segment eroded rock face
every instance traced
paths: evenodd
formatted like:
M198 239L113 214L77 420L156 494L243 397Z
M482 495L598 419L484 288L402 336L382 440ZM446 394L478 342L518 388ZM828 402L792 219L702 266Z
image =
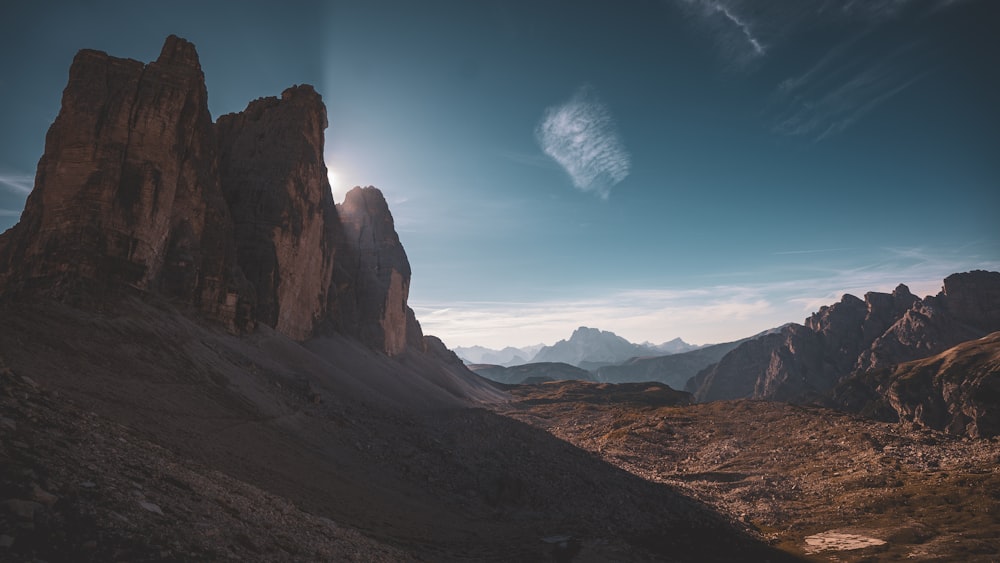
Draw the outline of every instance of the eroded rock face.
M960 343L977 338L1000 329L1000 273L980 271L953 274L945 279L942 292L936 296L928 297L921 301L914 298L911 305L860 356L855 366L855 371L868 371L886 368L900 363L922 358L941 352Z
M281 98L262 98L250 103L243 112L221 116L217 123L222 187L233 219L239 266L257 291L257 319L296 339L306 339L326 313L335 250L334 243L340 226L330 189L323 157L324 131L327 126L326 110L320 97L311 86L297 86L284 91Z
M887 396L890 386L879 370L939 353L959 344L1000 329L1000 273L976 271L948 276L941 294L921 300L911 294L905 285L900 285L890 294L869 292L863 301L847 294L838 304L823 308L805 321L805 325L790 325L777 334L742 344L691 380L689 387L699 401L742 398L752 398L791 401L810 401L832 394L834 403L842 408L877 413L883 417L890 406L902 418L926 418L931 426L942 428L947 417L940 412L956 412L966 408L951 400L957 397L971 398L967 392L958 393L940 388L932 394L940 399L939 404L919 403L917 399L925 389L915 394L905 391L910 385L897 385L897 399ZM905 408L910 403L920 405L920 413Z
M423 335L407 303L411 272L407 257L395 231L393 219L383 195L376 188L353 188L337 208L343 227L343 253L335 274L330 318L342 332L356 335L363 341L395 356L406 350L408 346L423 348Z
M20 222L8 235L0 261L4 270L0 283L6 292L40 288L59 294L75 292L82 285L99 292L118 286L130 286L142 290L158 290L192 303L235 328L251 327L252 294L236 266L231 223L219 183L213 126L208 110L204 79L193 44L171 35L166 42L158 59L148 65L90 50L81 51L74 59L58 116L47 134L45 153L39 163L35 183Z
M311 337L320 326L330 327L392 355L427 349L421 329L407 303L411 272L383 195L375 188L354 189L340 207L346 221L341 221L331 193L323 157L327 115L320 95L309 85L290 87L280 96L253 100L244 111L210 120L204 77L193 44L171 35L157 60L148 65L90 50L81 51L73 62L60 113L49 131L33 189L19 224L0 238L0 295L39 291L57 298L97 304L110 294L124 291L155 292L194 306L237 331L250 331L259 321L298 341Z
M915 422L923 426L971 437L990 437L1000 435L1000 331L982 338L966 342L931 357L899 365L881 376L880 384L889 403L901 419Z

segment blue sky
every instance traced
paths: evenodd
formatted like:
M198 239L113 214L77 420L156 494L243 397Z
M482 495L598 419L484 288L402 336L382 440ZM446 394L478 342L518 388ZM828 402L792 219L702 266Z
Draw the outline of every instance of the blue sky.
M240 110L253 98L277 94L293 83L314 83L328 105L327 158L337 200L353 185L377 185L386 195L414 270L410 302L426 330L453 346L552 343L582 324L610 330L635 341L664 341L678 336L695 343L726 341L804 317L848 291L889 290L902 281L920 295L937 292L947 274L977 268L1000 269L1000 33L1000 5L990 0L712 0L552 1L162 2L81 1L0 7L0 227L12 226L21 210L75 51L87 47L145 61L154 60L165 36L173 32L196 43L201 57L213 116Z

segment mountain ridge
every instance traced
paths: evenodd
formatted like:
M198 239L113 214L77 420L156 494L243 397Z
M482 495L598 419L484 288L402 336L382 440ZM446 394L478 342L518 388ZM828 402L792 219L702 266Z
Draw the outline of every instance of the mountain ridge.
M575 329L569 339L559 341L549 346L543 346L528 363L557 362L564 363L591 370L601 366L618 364L635 357L661 355L694 349L698 347L686 343L678 337L661 345L635 344L612 332L583 326Z
M1000 273L976 270L948 275L939 294L918 299L902 283L891 293L868 292L863 300L847 294L836 304L823 307L800 324L790 324L777 333L741 345L728 353L717 363L701 371L686 387L700 402L744 398L798 402L827 401L838 385L853 377L856 385L872 380L864 375L944 352L958 345L1000 330ZM953 432L979 434L977 418L973 416L963 424L950 424L949 429ZM950 393L948 412L965 411L966 396ZM896 400L893 415L914 417ZM889 389L877 382L868 392L880 395ZM941 429L941 417L932 418L936 428Z

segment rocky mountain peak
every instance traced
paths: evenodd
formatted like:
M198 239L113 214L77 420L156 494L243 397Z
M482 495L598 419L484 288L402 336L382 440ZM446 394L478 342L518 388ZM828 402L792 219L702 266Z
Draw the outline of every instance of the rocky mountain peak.
M570 337L570 341L579 341L583 342L603 338L601 337L619 339L620 337L611 332L605 331L601 331L600 329L581 326L574 330Z
M186 66L194 68L201 71L199 58L194 44L186 40L175 35L170 35L166 39L159 56L156 62L161 64L170 65Z
M221 116L216 124L222 188L233 219L240 267L257 292L257 319L298 340L309 337L326 312L328 291L332 275L336 236L339 225L323 159L326 112L320 96L312 87L303 85L287 89L280 98L268 97L252 101L243 112Z
M337 295L335 303L337 322L348 331L359 334L363 341L383 349L391 355L397 354L423 338L407 303L411 272L408 259L395 231L393 218L383 194L374 187L356 187L347 193L343 202L337 205L345 239L344 245L349 251L343 258L335 280Z
M953 274L944 279L942 295L946 299L949 312L962 322L980 330L989 332L1000 330L1000 272L976 270L968 272Z
M192 44L175 37L167 40L160 60L147 65L96 51L82 51L75 57L63 95L61 110L48 132L35 183L19 224L6 234L0 252L0 288L5 294L28 289L86 301L127 286L142 291L159 291L192 304L237 330L252 327L252 297L241 273L236 268L230 213L222 196L215 143L204 80Z
M892 294L894 298L914 297L906 285L901 283L893 290Z
M913 296L905 285L898 285L892 293L868 292L863 301L847 294L836 304L822 308L807 319L805 326L793 325L768 338L742 344L694 378L696 397L701 401L748 397L780 400L807 401L823 395L850 379L852 388L839 392L845 401L862 403L886 391L879 382L886 369L943 352L961 343L975 340L1000 329L1000 273L975 271L948 276L939 295L922 299ZM934 391L940 402L934 408L936 412L955 412L960 408L959 393L950 391L964 385L960 382ZM896 400L892 407L902 416L905 409L921 403L914 397ZM957 427L977 428L982 417L977 411L960 420ZM906 417L930 420L914 410ZM927 422L930 426L941 427L943 423ZM949 418L942 415L933 419L940 421Z
M339 209L333 201L323 157L327 113L320 94L310 85L293 85L279 96L255 99L241 112L223 115L214 124L208 110L205 83L194 44L173 35L167 38L157 61L147 64L84 49L74 59L59 115L50 128L33 190L19 223L0 239L0 295L34 291L83 303L99 301L122 291L156 292L199 309L235 331L250 331L259 321L298 341L311 337L322 324L396 355L410 347L424 349L423 337L407 301L411 270L383 195L375 188L353 189Z

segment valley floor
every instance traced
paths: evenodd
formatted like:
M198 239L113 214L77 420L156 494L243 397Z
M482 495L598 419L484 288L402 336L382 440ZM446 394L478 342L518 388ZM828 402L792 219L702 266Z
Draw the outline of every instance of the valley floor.
M631 390L627 394L612 386L573 382L511 387L516 400L502 409L503 414L545 430L629 472L653 482L669 484L755 527L768 542L784 551L816 561L999 561L1000 551L1000 440L966 440L909 425L874 422L826 409L757 401L728 401L677 407L669 397L659 403ZM661 389L653 387L649 395L663 394Z

